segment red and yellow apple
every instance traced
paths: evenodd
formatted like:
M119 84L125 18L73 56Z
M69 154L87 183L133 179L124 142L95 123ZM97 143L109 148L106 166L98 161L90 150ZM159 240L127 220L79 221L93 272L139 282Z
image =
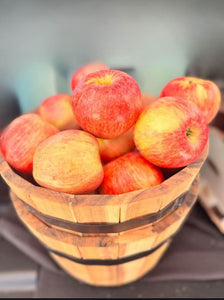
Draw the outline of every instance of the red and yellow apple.
M160 169L149 162L142 157L139 153L135 152L130 152L110 162L104 166L104 178L102 183L100 187L100 193L105 194L120 194L150 187L160 184L164 179L163 175Z
M101 183L103 179L103 169L100 158L99 151L99 145L97 139L89 133L79 130L66 130L58 133L42 142L36 149L33 160L33 176L36 182L42 186L50 189L67 193L78 194L82 194L94 191Z
M132 127L132 128L122 135L116 138L112 139L104 139L98 138L98 140L100 147L100 154L102 162L105 163L110 161L118 157L134 150L135 146L133 137L133 133L134 127Z
M101 70L108 70L109 68L108 66L103 63L99 62L92 62L87 64L86 64L79 68L73 75L71 79L71 84L70 82L71 88L72 92L73 91L80 80L81 80L87 75L90 73L92 73Z
M201 111L205 117L208 124L213 120L219 109L221 102L221 95L220 91L218 87L214 82L194 77L180 77L170 80L164 87L161 92L160 97L164 97L168 96L179 97L184 98L195 103Z
M80 127L77 122L74 115L71 104L72 96L68 94L56 94L58 95L54 95L47 98L39 105L38 109L38 113L41 117L44 120L50 123L56 127L60 130L72 129L76 129L80 128Z
M134 131L134 139L137 149L143 157L155 165L166 168L177 168L185 166L189 164L199 157L206 145L208 140L208 125L202 113L194 103L185 99L172 97L162 97L150 104L143 112L136 123Z
M2 132L0 146L1 144L1 151L4 157L9 164L17 170L27 174L32 174L33 160L33 156L36 149L39 144L44 140L50 136L58 133L58 129L41 119L41 117L36 114L32 113L28 113L18 117L11 122Z
M138 84L132 77L122 71L114 70L102 70L97 72L87 75L84 80L79 82L74 91L72 103L74 113L78 123L84 130L93 134L98 137L109 139L117 137L123 134L133 126L142 110L143 102Z

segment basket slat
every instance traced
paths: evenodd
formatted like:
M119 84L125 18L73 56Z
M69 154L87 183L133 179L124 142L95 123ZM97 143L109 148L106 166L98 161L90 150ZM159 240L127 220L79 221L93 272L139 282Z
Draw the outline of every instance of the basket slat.
M84 266L77 263L66 258L58 256L58 255L51 253L51 255L58 264L69 274L75 278L85 282L89 284L93 284L97 286L117 286L129 283L136 280L141 277L154 268L167 248L170 243L166 243L154 252L146 257L130 262L115 266Z
M138 228L114 235L102 234L86 234L82 236L52 228L46 225L36 217L29 212L21 200L19 200L15 194L11 191L11 199L19 217L34 235L49 248L53 250L58 251L77 258L92 259L113 259L122 258L152 249L158 246L162 242L166 240L176 232L181 224L186 218L186 217L196 200L198 189L198 180L197 184L193 185L181 206L171 213L157 222Z
M73 195L54 191L34 185L24 179L15 173L0 154L0 172L3 178L15 194L22 200L42 213L51 216L74 222L85 223L97 222L117 223L153 213L163 208L184 192L188 190L206 159L208 152L208 144L200 157L191 164L166 180L160 185L146 189L131 192L119 195Z

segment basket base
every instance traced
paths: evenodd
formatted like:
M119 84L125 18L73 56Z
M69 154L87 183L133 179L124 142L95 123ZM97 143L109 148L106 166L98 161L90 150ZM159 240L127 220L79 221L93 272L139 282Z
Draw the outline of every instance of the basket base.
M61 257L53 253L50 253L51 257L56 261L59 266L71 276L78 280L90 285L96 286L107 287L114 287L128 284L135 281L139 279L154 268L158 263L168 247L171 241L165 243L159 248L155 251L149 255L139 259L129 262L118 265L108 266L100 266L82 265L63 257Z

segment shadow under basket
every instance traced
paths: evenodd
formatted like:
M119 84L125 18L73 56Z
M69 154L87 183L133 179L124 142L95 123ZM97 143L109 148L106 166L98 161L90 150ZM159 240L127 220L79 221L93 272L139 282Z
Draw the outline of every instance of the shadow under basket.
M175 234L186 219L197 198L199 181L198 174L208 154L208 144L199 158L157 186L119 195L100 195L96 194L84 195L74 195L53 191L33 184L16 174L2 156L0 156L0 172L3 178L10 188L10 196L17 213L21 220L38 240L46 247L52 257L66 272L77 279L89 284L99 286L119 286L136 280L154 268L166 250Z

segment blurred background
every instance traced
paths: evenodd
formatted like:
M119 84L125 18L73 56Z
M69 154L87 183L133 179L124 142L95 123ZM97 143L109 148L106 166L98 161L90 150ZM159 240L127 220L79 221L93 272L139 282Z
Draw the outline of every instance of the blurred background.
M73 72L82 65L91 61L100 61L112 68L127 69L138 82L142 92L158 95L166 82L173 78L184 74L189 64L195 61L205 69L215 66L220 69L223 63L224 37L223 39L224 22L223 17L224 1L220 0L181 0L126 0L122 1L88 0L38 0L22 0L18 1L8 0L0 0L0 58L0 95L1 115L5 110L8 115L11 111L10 104L17 98L22 111L27 111L32 109L48 96L57 93L70 92L70 79Z
M134 77L138 83L142 92L157 96L165 84L173 78L187 74L205 78L210 78L220 83L220 87L224 88L224 0L115 0L111 1L101 0L0 0L0 130L19 114L29 111L35 108L48 96L59 93L71 93L70 86L70 79L73 73L84 64L93 61L103 62L111 68L124 70ZM24 254L15 250L6 240L0 238L0 291L13 291L24 290L33 292L37 284L39 266ZM203 295L220 296L224 293L223 286L224 274L223 270L216 271L220 264L206 256L206 261L210 261L211 265L208 269L214 279L221 279L208 287L204 281L195 286L185 283L185 290L179 285L174 282L163 285L159 283L158 288L153 290L154 284L146 283L152 292L151 296L158 297L158 290L166 296L173 297ZM220 257L223 252L223 238L214 228L209 226L201 231L208 249L203 252L213 254L213 258ZM0 216L4 213L9 202L7 189L4 184L0 182L1 203L6 205L0 205ZM192 229L200 218L202 213L199 208L199 214L189 221L188 229ZM36 295L41 296L51 292L46 286ZM224 170L223 159L218 162L220 169ZM215 252L210 252L214 245L220 248ZM24 249L22 243L17 243L16 248ZM78 286L80 295L83 296L83 287ZM85 292L92 296L92 290L87 288ZM119 296L115 289L110 295ZM13 243L15 237L11 236L8 240ZM208 219L204 216L205 224L209 224ZM46 281L42 273L42 285ZM222 221L224 225L224 207ZM74 295L72 288L69 295ZM33 241L34 249L38 247ZM140 283L138 292L142 291ZM71 287L75 284L71 279ZM30 250L27 256L32 256ZM195 252L199 254L197 246ZM197 228L200 232L200 223ZM30 296L34 294L25 294Z

